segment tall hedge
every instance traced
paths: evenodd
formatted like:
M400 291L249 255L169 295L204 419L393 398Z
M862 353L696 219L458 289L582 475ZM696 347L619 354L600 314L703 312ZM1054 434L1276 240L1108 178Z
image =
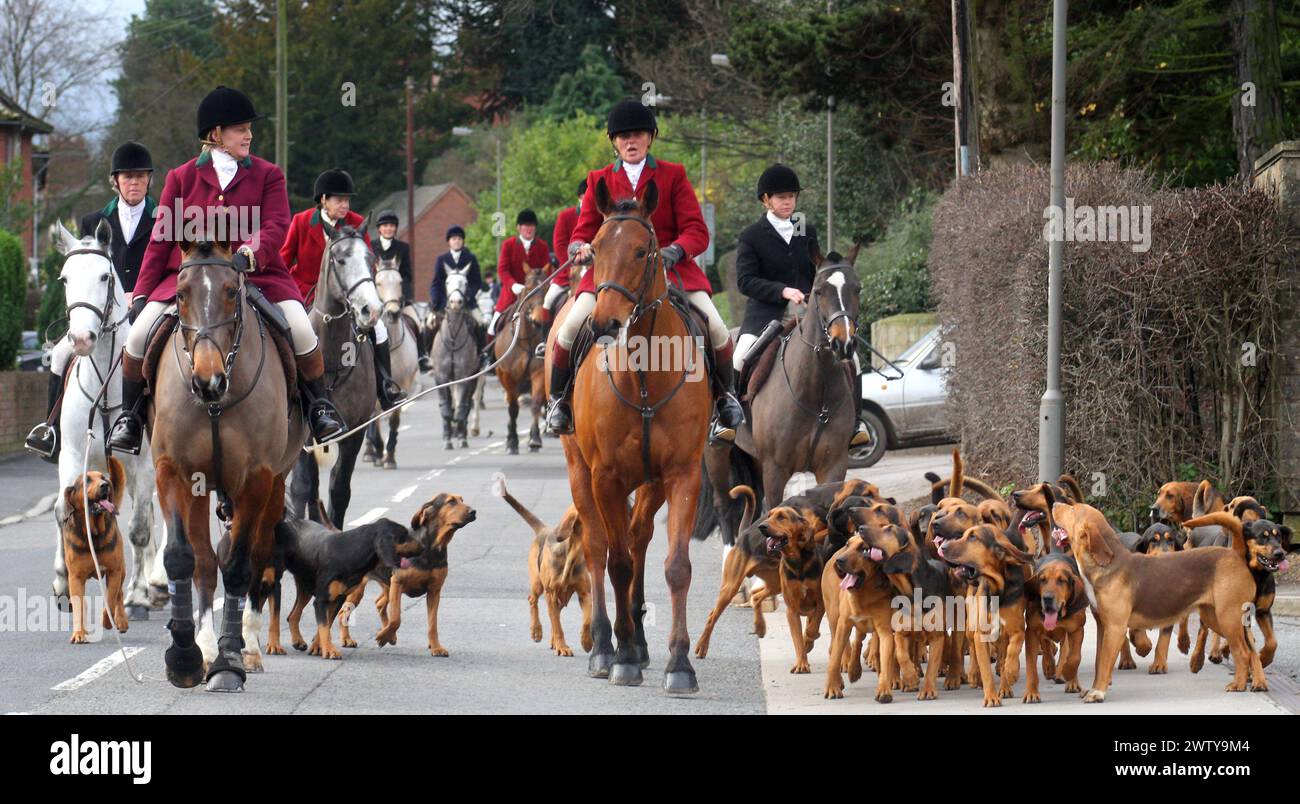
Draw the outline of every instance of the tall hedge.
M21 342L26 294L26 280L25 257L18 237L4 230L0 230L0 371L14 368Z
M1161 482L1209 477L1228 497L1245 492L1274 500L1275 456L1280 423L1273 419L1279 318L1280 263L1291 247L1282 231L1274 199L1240 185L1177 189L1158 185L1148 174L1105 163L1073 166L1066 175L1066 193L1078 206L1131 205L1150 207L1150 248L1136 253L1131 242L1068 242L1064 243L1062 377L1065 405L1065 469L1078 475L1097 505L1133 528ZM960 433L973 471L1004 484L1036 481L1039 401L1045 387L1048 256L1044 214L1049 198L1048 170L1020 165L961 180L936 205L930 259L932 285L944 327L951 421Z

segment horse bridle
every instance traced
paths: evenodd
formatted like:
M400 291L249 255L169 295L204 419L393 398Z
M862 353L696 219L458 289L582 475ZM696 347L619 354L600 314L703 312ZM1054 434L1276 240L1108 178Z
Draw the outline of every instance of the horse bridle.
M618 214L606 218L601 227L615 221L634 221L644 227L650 236L650 246L647 252L639 290L635 294L623 285L610 281L600 283L595 290L597 295L604 290L613 290L626 298L633 303L634 307L631 315L626 323L629 326L646 313L659 307L668 295L667 282L663 294L649 304L645 304L645 295L649 290L653 281L653 274L660 252L656 234L651 223L641 216L629 214Z
M345 317L353 319L353 328L355 329L355 317L349 300L353 292L366 283L375 284L374 277L368 269L364 276L347 288L342 295L343 303L346 312L337 316L321 311L326 323L336 319ZM340 233L338 237L331 240L326 246L327 259L330 275L336 285L340 287L344 286L343 279L339 273L333 253L334 246L346 240L353 239L365 239L359 232L353 231L349 233Z
M76 255L89 254L102 257L109 261L109 267L108 290L105 305L102 309L88 302L74 302L66 307L66 312L70 313L73 309L84 308L90 310L100 319L100 325L97 337L116 330L127 317L108 323L115 306L116 285L117 279L115 266L113 266L111 255L105 251L97 248L77 248L64 253L65 258Z
M819 353L823 348L829 348L831 339L829 333L830 328L834 326L835 322L842 318L854 321L856 320L845 308L832 313L824 322L821 317L821 312L814 296L810 306L813 310L822 334L821 340L815 344L810 342L804 337L800 328L796 328L802 341L808 346L813 349L815 354Z
M220 352L220 345L213 336L214 332L227 326L234 325L235 335L230 349L222 356L222 370L229 382L242 340L244 329L244 318L243 314L245 295L243 272L237 270L231 260L217 257L206 257L182 262L178 268L178 273L190 267L219 266L234 269L238 277L238 287L235 311L233 315L219 322L198 326L186 324L178 318L177 326L182 333L193 332L195 348L202 340L207 340ZM181 347L189 360L191 377L194 369L192 348L183 342Z

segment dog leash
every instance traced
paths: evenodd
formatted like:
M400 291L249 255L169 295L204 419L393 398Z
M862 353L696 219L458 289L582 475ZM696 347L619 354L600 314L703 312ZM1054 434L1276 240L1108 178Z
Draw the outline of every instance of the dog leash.
M475 381L492 371L510 355L517 345L520 331L520 313L523 308L523 302L545 288L559 272L569 267L573 260L572 258L559 266L544 278L535 288L518 298L511 320L513 324L513 334L507 350L495 361L469 376L433 385L410 397L392 408L380 412L364 422L326 441L302 446L304 452L313 453L326 448L363 430L371 424L397 412L433 392L459 384Z

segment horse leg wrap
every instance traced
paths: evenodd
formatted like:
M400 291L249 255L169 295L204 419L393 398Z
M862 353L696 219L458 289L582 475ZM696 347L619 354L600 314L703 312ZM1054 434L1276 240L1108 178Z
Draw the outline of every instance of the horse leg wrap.
M198 684L198 677L203 665L202 652L195 642L195 625L193 621L191 579L169 581L173 617L167 626L172 638L172 645L166 649L164 658L168 679L175 687L190 688Z
M193 624L192 587L192 579L188 577L178 580L168 580L168 591L171 599L172 621L177 622Z
M224 598L222 627L219 639L219 648L223 651L228 649L241 650L244 646L242 635L242 621L247 597L226 594Z

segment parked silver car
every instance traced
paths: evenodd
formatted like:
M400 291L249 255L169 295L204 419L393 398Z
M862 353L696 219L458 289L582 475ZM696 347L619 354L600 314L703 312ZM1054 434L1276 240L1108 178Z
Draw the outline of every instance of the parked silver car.
M900 355L877 370L867 370L860 376L863 404L862 418L872 436L872 442L868 446L850 450L850 468L861 468L876 464L887 450L927 443L943 443L955 440L949 435L946 413L946 370L942 365L942 350L939 327L935 327Z

